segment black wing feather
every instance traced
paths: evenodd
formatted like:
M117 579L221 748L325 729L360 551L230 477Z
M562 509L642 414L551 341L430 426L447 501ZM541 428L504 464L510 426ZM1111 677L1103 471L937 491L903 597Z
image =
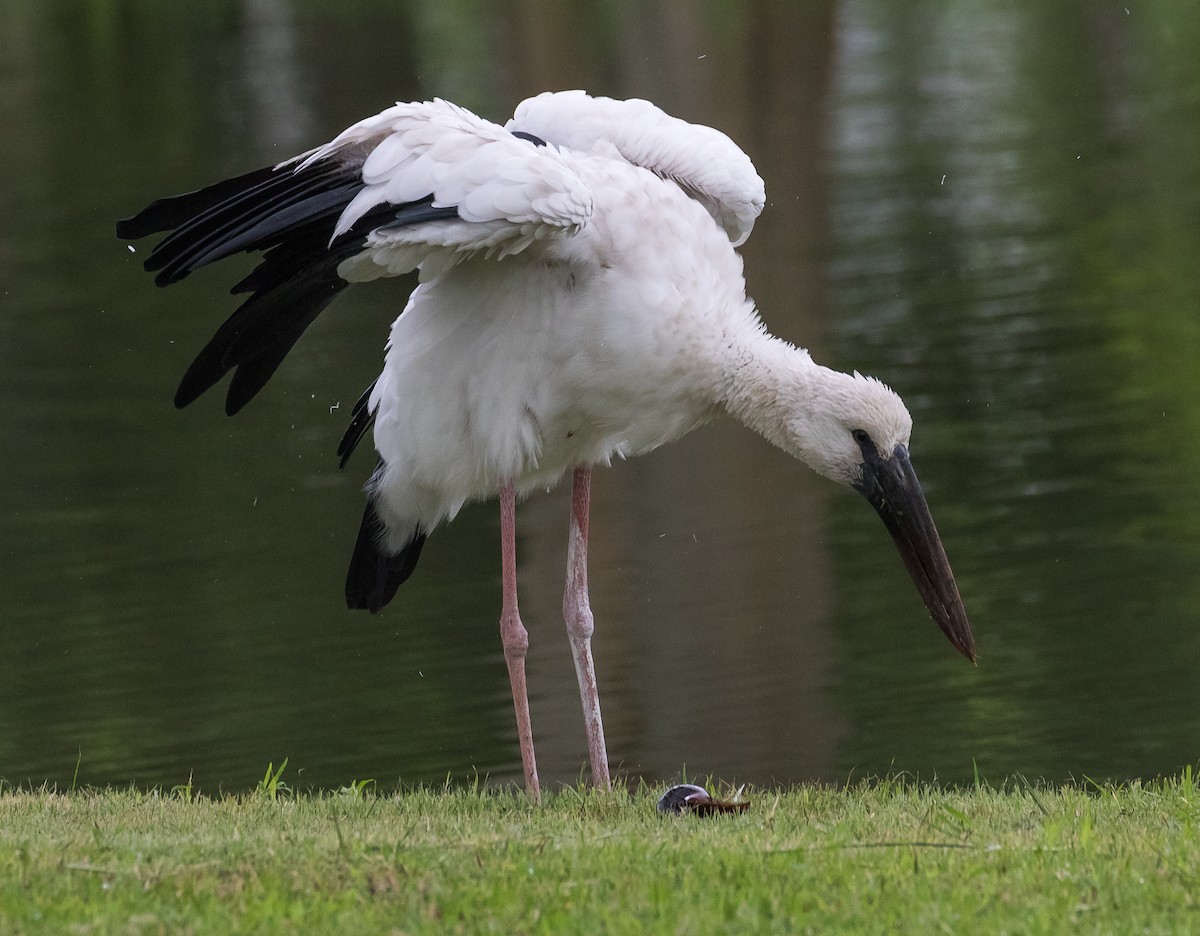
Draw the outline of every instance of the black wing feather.
M136 215L118 222L116 229L117 236L127 240L139 239L154 233L176 229L193 220L202 213L245 193L275 175L277 167L265 167L249 173L215 183L193 192L156 200Z
M376 411L370 408L370 398L378 379L365 390L353 407L350 422L339 444L337 451L339 458L339 469L344 469L352 453L366 433L374 423Z
M350 609L365 609L375 614L391 601L399 587L411 576L416 566L427 536L419 526L414 528L407 542L395 553L388 552L381 546L387 529L375 508L373 498L369 497L348 571L345 589L347 605ZM376 474L383 469L384 463L381 459L376 469Z
M163 270L163 275L171 277L170 283L181 279L192 270L240 252L262 249L276 242L279 232L288 231L317 219L335 220L360 186L347 185L335 188L326 189L301 197L288 193L283 197L278 197L266 208L270 213L251 224L239 219L215 230L207 240L196 244L192 249L180 252L179 257Z
M159 200L116 226L119 237L135 238L162 231L172 232L156 246L144 264L161 287L179 281L196 269L239 252L264 251L260 264L231 291L250 294L194 359L175 394L175 404L181 408L195 400L231 370L236 370L226 398L226 412L235 413L260 391L303 332L348 283L337 274L337 266L363 249L367 235L377 227L393 227L458 217L455 207L433 207L431 196L409 205L378 205L331 244L336 219L363 186L360 172L365 153L356 149L300 168L293 164L264 168L179 196Z
M155 246L144 265L160 287L177 282L198 268L240 252L263 251L259 264L230 291L250 294L216 332L188 367L175 394L176 407L187 406L233 369L225 409L232 416L263 387L307 327L348 283L336 273L341 263L361 252L371 231L459 217L455 206L434 206L432 195L410 204L376 206L335 240L331 239L338 217L363 186L360 172L368 150L356 147L300 168L295 163L259 169L183 195L157 200L134 216L117 222L116 234L123 239L135 239L161 232L171 232ZM391 600L399 586L413 573L427 535L417 526L398 553L384 549L385 525L369 498L348 574L345 593L349 607L378 611ZM356 403L350 424L338 448L341 467L375 420L369 404L373 383Z
M299 171L291 166L254 171L239 178L246 186L230 195L228 184L215 186L172 199L163 199L147 208L148 213L157 205L164 216L176 216L185 209L170 205L177 200L196 208L195 213L175 227L174 232L157 245L144 265L148 271L161 271L156 278L156 285L165 286L182 279L195 269L242 250L261 249L277 239L274 235L291 229L299 219L310 220L327 213L331 205L344 207L362 185L360 176L361 160L353 159L337 162L330 160ZM215 189L215 197L225 196L222 200L203 203L203 196ZM139 214L125 223L138 230Z

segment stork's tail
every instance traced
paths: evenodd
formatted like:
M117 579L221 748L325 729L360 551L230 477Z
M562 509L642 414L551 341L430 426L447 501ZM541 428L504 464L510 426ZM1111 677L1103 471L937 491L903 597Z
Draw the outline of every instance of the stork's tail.
M398 588L413 574L427 535L418 527L414 528L407 542L397 552L390 552L385 546L386 528L375 507L374 500L369 497L348 571L345 592L349 609L365 609L375 614L393 599Z
M348 572L345 591L348 607L352 609L368 609L374 614L391 601L400 585L410 577L418 561L426 536L419 525L415 526L403 546L396 552L389 551L384 544L388 541L387 529L375 506L373 493L385 468L385 463L381 458L368 485L368 499ZM353 450L374 422L376 412L369 406L375 383L371 384L355 404L351 422L338 448L340 464L344 467Z

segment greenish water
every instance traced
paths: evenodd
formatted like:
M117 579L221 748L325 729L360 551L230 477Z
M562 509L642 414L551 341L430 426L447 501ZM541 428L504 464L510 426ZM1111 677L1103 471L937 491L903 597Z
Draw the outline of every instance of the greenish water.
M340 591L372 459L361 456L340 474L333 453L353 401L379 368L387 326L405 299L402 283L351 291L322 317L253 405L230 421L214 395L179 413L169 401L183 368L233 306L225 292L238 270L208 269L169 291L156 290L112 225L150 200L286 157L399 99L446 96L500 120L528 93L564 86L652 99L681 116L724 128L747 149L767 182L769 205L745 250L749 286L771 327L834 366L879 375L904 395L917 422L912 449L976 629L981 665L966 665L930 623L873 511L733 425L714 425L653 456L597 472L592 529L596 653L611 759L632 774L660 778L686 770L764 783L901 770L958 781L972 775L1147 777L1200 759L1200 493L1200 407L1194 390L1200 331L1200 28L1189 4L859 2L798 4L320 3L314 0L181 3L0 2L0 425L0 777L11 782L80 781L245 788L286 755L299 786L521 773L498 634L499 570L495 505L472 508L430 541L417 574L379 618L345 612ZM531 635L531 702L543 781L574 781L587 755L560 611L568 502L560 489L519 509L522 610Z

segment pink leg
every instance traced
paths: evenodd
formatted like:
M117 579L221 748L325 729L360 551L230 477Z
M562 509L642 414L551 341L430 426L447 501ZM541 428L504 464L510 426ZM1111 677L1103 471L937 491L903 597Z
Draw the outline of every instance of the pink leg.
M563 609L580 689L593 782L598 788L611 789L607 755L591 648L594 621L589 601L587 581L587 548L591 471L590 465L575 468L573 478L572 509L568 542L567 575Z
M503 484L500 491L503 602L500 623L500 632L512 689L521 754L527 791L536 802L540 802L540 789L535 760L525 672L525 661L528 645L528 634L519 616L516 582L515 528L515 490L509 480Z

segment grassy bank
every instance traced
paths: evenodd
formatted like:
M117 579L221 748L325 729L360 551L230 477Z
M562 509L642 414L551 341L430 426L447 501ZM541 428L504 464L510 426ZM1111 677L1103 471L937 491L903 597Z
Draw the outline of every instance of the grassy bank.
M958 791L883 779L843 789L816 787L751 792L748 813L710 818L659 816L653 789L633 794L563 791L537 809L513 793L423 790L375 796L361 790L273 798L269 786L252 795L214 799L131 791L0 791L0 932L395 933L907 933L1200 933L1200 790L1190 771L1176 780L1118 787L1032 787L1022 782Z

